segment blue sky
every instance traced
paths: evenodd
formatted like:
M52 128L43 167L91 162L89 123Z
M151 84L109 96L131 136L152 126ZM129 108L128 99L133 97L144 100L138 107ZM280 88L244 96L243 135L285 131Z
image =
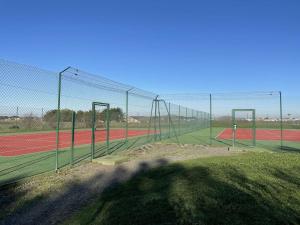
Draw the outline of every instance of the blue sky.
M61 70L68 64L93 73L105 75L109 78L159 93L182 92L209 92L267 90L282 90L286 96L299 96L300 70L300 0L262 0L243 1L237 0L185 1L147 0L75 1L55 1L31 1L0 0L0 25L1 29L0 42L0 58L24 63L55 71Z

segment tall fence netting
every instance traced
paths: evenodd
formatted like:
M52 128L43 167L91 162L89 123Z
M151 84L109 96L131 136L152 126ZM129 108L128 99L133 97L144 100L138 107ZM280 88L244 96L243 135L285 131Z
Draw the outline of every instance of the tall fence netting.
M195 94L168 94L160 95L111 80L102 76L92 74L75 68L69 67L59 73L49 71L0 59L0 184L12 182L23 178L73 165L82 161L104 156L158 141L182 144L190 144L220 146L232 146L234 137L236 147L255 146L274 150L300 151L300 128L299 97L282 95L277 91L266 92Z

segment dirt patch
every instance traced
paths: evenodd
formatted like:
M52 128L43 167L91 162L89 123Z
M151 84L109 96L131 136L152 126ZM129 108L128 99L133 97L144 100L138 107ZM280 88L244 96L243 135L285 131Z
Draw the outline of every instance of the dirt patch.
M166 159L171 162L191 159L198 158L216 156L221 156L230 155L237 152L231 150L226 147L215 147L215 148L202 145L192 145L188 144L179 146L178 144L164 144L156 143L154 144L148 144L141 147L120 153L122 155L129 157L131 161L150 160L162 158Z
M105 188L127 180L139 172L143 171L172 162L203 157L232 155L237 152L228 151L228 148L212 148L200 145L187 145L179 146L175 144L149 144L139 148L119 153L120 156L126 156L129 160L117 166L105 166L94 163L87 162L70 169L61 171L57 174L51 174L39 176L29 179L22 183L1 190L0 199L0 206L3 210L0 216L0 224L36 224L58 224L62 222L71 215L76 212L89 201L102 192Z

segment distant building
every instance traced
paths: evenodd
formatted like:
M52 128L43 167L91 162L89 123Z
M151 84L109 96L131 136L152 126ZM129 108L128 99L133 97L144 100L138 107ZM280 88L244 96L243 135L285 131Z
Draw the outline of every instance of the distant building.
M128 117L128 123L142 123L140 121L132 117Z

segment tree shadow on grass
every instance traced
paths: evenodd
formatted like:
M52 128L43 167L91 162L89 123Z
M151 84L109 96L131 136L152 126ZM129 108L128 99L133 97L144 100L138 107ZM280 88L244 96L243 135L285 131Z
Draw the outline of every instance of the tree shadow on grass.
M97 210L90 214L88 219L80 221L80 224L138 224L148 225L153 224L219 224L245 224L281 225L286 224L300 224L300 212L294 208L300 204L299 198L294 200L293 207L287 202L278 197L282 190L274 185L269 185L263 181L259 181L250 179L240 170L230 167L222 169L227 178L219 179L214 176L209 167L205 167L199 166L191 168L185 168L178 164L157 169L143 174L131 180L125 184L108 190L99 198L94 206ZM289 182L285 178L284 182Z
M103 171L97 172L93 176L86 180L75 180L67 183L62 187L57 190L53 190L45 195L36 195L34 198L26 196L29 190L17 184L9 185L1 187L0 204L1 211L0 216L0 225L19 224L17 225L26 224L59 224L69 216L85 204L92 200L96 196L100 195L104 189L118 185L134 176L151 168L164 165L168 162L164 160L156 160L149 162L140 162L136 168L128 168L121 166L119 166L110 171L103 169Z
M296 153L300 153L300 145L299 143L299 147L286 146L284 144L283 146L277 145L271 145L260 143L258 143L257 146L270 150L276 152L285 152Z
M85 181L68 183L65 187L54 195L42 200L27 203L27 207L23 208L3 220L5 224L56 224L62 222L83 206L87 205L80 214L76 216L76 224L151 225L155 224L159 225L174 224L190 225L203 224L218 225L225 224L236 225L240 224L247 225L254 224L271 225L300 224L300 199L292 196L295 189L289 189L290 185L299 185L299 167L288 170L277 168L271 168L267 171L268 179L248 177L246 173L239 168L232 166L220 165L218 169L208 166L203 166L199 163L186 166L178 163L167 165L166 159L159 159L154 161L140 162L134 169L120 166L109 172L100 172ZM23 196L16 193L15 198L19 198ZM276 182L271 181L276 178Z
M291 152L300 153L300 146L296 148L297 147L284 146L280 147L279 145L279 149L283 151Z

